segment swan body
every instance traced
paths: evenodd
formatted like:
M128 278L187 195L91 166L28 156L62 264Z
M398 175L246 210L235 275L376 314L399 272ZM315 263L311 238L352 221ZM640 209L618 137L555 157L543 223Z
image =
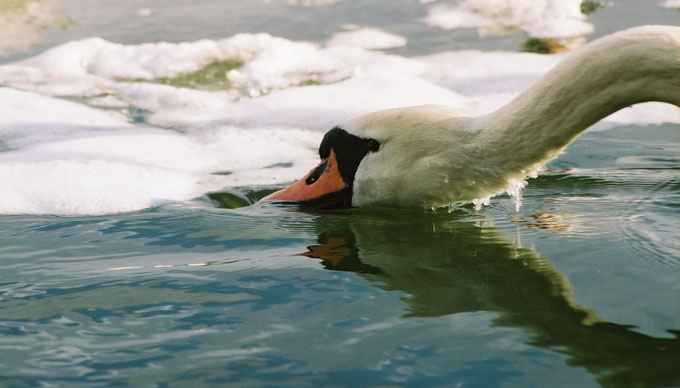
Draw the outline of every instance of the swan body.
M344 205L358 206L439 207L458 202L478 201L503 192L519 192L528 177L534 176L543 165L555 157L583 131L606 116L632 104L649 101L660 101L680 106L680 27L666 26L642 26L623 31L601 38L572 53L531 87L508 104L489 114L475 117L446 106L428 105L389 109L354 118L334 129L344 131L345 135L326 136L319 151L322 161L331 157L336 158L291 187L270 195L266 200L289 201L313 204L318 196L333 200L324 204L338 205L335 198L328 197L329 192L312 187L319 181L318 187L338 168L343 172L344 192ZM340 142L353 142L354 157L340 151ZM351 160L352 174L341 170ZM333 190L342 185L337 180Z

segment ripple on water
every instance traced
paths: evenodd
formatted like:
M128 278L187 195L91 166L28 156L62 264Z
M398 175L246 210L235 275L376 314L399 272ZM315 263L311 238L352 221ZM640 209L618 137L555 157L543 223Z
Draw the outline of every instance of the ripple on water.
M621 241L626 241L623 245L641 258L649 260L680 273L680 243L677 238L680 227L680 179L675 168L665 168L658 166L654 169L641 169L621 170L630 186L622 195L617 205L611 222L613 234L620 236Z
M677 240L677 234L680 229L677 213L678 213L677 205L671 205L665 200L646 199L648 200L639 200L631 204L628 214L617 217L619 222L615 222L613 232L620 236L622 240L627 242L624 246L642 258L651 260L680 274L680 245Z
M624 247L643 259L680 273L680 244L677 238L680 227L680 179L675 168L667 168L662 165L656 165L652 168L627 168L573 169L549 172L530 182L525 194L525 211L528 216L512 216L510 220L534 228L551 230L580 235L610 235Z

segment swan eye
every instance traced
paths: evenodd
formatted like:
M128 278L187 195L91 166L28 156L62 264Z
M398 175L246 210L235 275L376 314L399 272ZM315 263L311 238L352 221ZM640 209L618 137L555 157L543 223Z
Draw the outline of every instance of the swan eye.
M305 181L307 185L310 185L316 182L322 174L326 168L328 162L326 159L326 161L322 163L313 170L308 176Z
M376 152L378 151L380 147L380 143L374 139L369 139L368 142L368 148L370 152Z

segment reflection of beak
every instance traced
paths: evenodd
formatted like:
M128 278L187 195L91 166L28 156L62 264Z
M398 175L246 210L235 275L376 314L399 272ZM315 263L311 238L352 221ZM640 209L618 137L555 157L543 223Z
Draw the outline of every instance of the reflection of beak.
M289 202L313 208L330 208L347 207L351 206L351 186L343 180L339 170L337 160L334 151L331 150L330 155L304 177L292 185L269 195L261 200L268 201Z
M326 238L325 244L310 246L308 248L308 252L302 253L299 255L313 258L317 258L329 263L333 267L337 266L344 259L348 257L354 252L347 246L347 242L341 237L331 237Z

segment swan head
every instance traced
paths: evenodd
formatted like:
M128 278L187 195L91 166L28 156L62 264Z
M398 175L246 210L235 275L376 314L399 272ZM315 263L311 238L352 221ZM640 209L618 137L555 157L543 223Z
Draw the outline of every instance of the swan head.
M264 200L291 203L307 209L322 209L373 206L410 207L430 207L447 205L455 201L459 191L456 176L456 152L463 151L460 146L469 142L474 133L469 127L470 119L456 110L441 106L427 105L381 111L355 118L327 132L319 147L320 163L299 181L264 198Z
M353 203L355 178L360 166L370 153L374 153L380 151L380 142L373 138L363 138L349 133L340 126L336 126L325 134L319 148L320 163L301 179L295 183L264 198L264 200L271 201L292 203L306 209L330 209L351 207Z

